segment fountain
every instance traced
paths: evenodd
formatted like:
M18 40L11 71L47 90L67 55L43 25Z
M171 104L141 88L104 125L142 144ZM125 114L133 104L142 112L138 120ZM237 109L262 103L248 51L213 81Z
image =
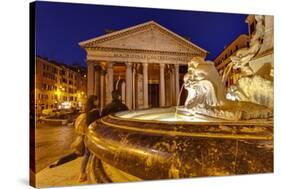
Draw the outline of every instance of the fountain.
M243 71L236 85L226 90L223 86L223 82L212 62L196 57L189 62L189 68L184 78L184 88L189 92L184 106L150 109L122 112L104 117L92 124L88 130L86 143L92 154L88 168L88 176L96 182L118 182L178 178L185 178L207 176L218 176L273 172L273 83L272 66L269 74L262 73L251 68L251 61L258 56L260 51L267 40L264 36L273 37L265 33L266 21L264 16L256 16L257 24L256 32L252 37L255 50L252 46L237 52L230 65ZM266 92L263 87L268 88Z
M177 112L178 114L178 109L180 102L180 100L183 88L184 88L184 84L182 84L179 95L177 101L176 109L175 114L175 119L177 119L177 114L178 116Z

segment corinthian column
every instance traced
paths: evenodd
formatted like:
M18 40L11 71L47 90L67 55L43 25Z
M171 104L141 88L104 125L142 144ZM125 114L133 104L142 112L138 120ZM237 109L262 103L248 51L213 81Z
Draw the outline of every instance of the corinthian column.
M94 64L91 62L87 62L87 95L89 96L94 94Z
M166 106L165 105L165 78L164 74L165 68L165 64L160 64L160 95L159 93L160 97L160 107Z
M176 102L177 104L177 100L179 97L179 65L177 64L175 64L175 92Z
M135 84L136 70L136 66L135 68L136 65L137 64L133 65L132 78L132 102L133 100L132 105L132 106L133 111L136 107L136 103L135 90Z
M100 82L100 108L102 109L104 107L105 97L105 86L104 88L105 84L105 74L106 74L105 70L101 69Z
M175 72L174 67L171 67L170 78L170 87L171 85L170 89L171 103L171 105L175 105L176 104L175 101L176 101L175 98Z
M132 108L132 63L126 63L126 104L129 110L133 109Z
M146 63L144 63L142 64L143 68L143 96L144 94L143 98L144 108L148 108L148 64Z
M100 73L101 69L99 65L97 64L95 64L94 67L94 86L95 84L94 89L94 95L98 97L100 97Z
M111 102L112 100L112 96L111 94L113 90L114 81L113 80L113 64L109 62L108 64L107 71L108 80L108 84L107 88L108 86L107 100L107 104Z

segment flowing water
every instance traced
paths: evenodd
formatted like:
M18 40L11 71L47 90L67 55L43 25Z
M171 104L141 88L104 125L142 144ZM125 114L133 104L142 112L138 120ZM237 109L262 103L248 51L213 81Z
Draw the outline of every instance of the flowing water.
M184 82L181 87L181 88L177 101L176 109L175 114L175 119L177 119L177 114L178 108L180 101L180 99L184 85Z

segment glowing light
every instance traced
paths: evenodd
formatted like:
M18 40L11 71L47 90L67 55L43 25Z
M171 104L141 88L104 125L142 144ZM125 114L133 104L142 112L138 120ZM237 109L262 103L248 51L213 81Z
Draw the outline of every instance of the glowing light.
M70 109L72 104L72 103L68 101L63 101L65 102L62 102L60 106L61 106L61 109Z
M206 117L202 115L177 115L176 118L174 112L158 113L154 113L142 114L145 113L140 111L139 113L134 112L122 115L117 115L120 116L122 118L134 119L139 120L147 120L147 121L151 120L155 121L172 122L203 122L212 120L216 120L218 119Z
M61 95L61 92L58 88L55 93L58 97Z

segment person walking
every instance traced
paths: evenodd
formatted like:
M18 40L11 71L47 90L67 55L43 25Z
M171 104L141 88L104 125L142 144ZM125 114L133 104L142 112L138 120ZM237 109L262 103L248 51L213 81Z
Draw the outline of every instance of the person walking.
M119 92L117 91L119 90L113 90L112 93L112 102L104 107L101 114L101 117L103 117L110 114L128 110L128 107L124 104L123 104L121 100L121 96Z
M54 163L49 166L49 168L53 168L59 166L68 162L74 160L78 157L79 157L83 156L80 173L79 177L79 181L82 182L87 180L86 169L87 164L90 154L86 146L84 141L87 131L89 125L96 120L100 118L100 113L98 109L97 108L97 97L92 95L87 100L85 111L85 112L80 114L76 119L75 122L75 131L76 137L74 141L71 145L70 147L73 151L71 153L67 155L62 157Z
M100 118L100 112L97 107L97 96L96 96L93 95L88 98L86 109L86 129L88 129L89 125L90 125L95 121ZM87 181L87 177L86 170L90 155L91 155L87 147L86 146L84 141L85 141L86 130L81 129L81 134L83 134L83 144L85 149L84 154L81 165L79 178L78 179L79 182L83 182Z

